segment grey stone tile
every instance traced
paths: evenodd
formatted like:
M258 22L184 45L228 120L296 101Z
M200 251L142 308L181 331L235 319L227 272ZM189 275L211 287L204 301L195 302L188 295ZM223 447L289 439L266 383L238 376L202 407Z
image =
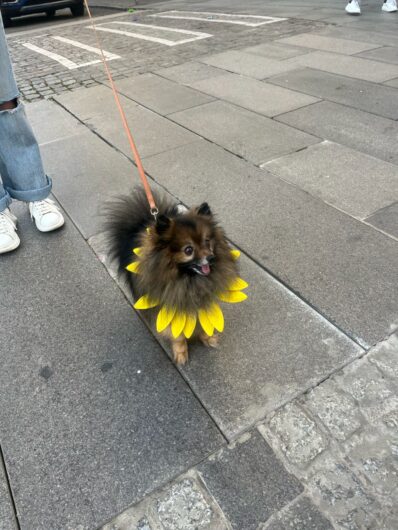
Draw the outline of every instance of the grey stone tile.
M192 469L164 487L143 499L140 503L127 510L105 526L100 530L214 530L230 530L230 526L224 515L210 494L197 472Z
M305 468L319 455L328 448L328 442L327 438L312 419L294 402L278 410L272 415L270 420L265 424L259 426L259 431L263 434L266 439L276 438L278 441L277 446L279 446L289 463L300 468Z
M351 396L341 390L334 381L329 379L309 392L303 400L304 406L312 412L313 416L319 418L327 428L334 438L340 441L346 440L363 425L364 421L357 404Z
M308 497L301 497L281 512L274 516L272 518L268 523L258 529L260 530L285 530L289 529L298 530L332 530L333 527L329 521L325 517L314 505Z
M221 75L225 75L225 71L222 69L216 68L209 65L197 62L187 62L180 65L161 69L156 71L155 73L178 83L188 86L195 82L200 81Z
M186 87L177 84L173 82L153 74L148 73L129 79L122 80L118 82L118 89L120 93L130 98L148 108L158 113L165 115L182 110L197 106L212 101L214 98L205 95Z
M276 43L299 46L336 53L348 55L352 55L369 50L379 47L378 45L370 44L366 42L360 42L344 39L340 39L318 35L311 33L305 33L303 34L297 35L277 40Z
M289 64L296 69L300 66L304 66L336 74L373 82L385 82L398 76L398 66L357 57L345 56L341 54L330 53L328 52L317 51L284 61L282 65L286 65L286 72Z
M398 78L397 78L395 79L394 79L385 83L385 85L393 87L398 88Z
M234 444L226 448L200 465L198 469L211 493L215 498L230 522L233 530L255 530L262 521L266 521L273 513L280 509L300 494L303 488L298 480L287 472L258 432L254 432L243 437Z
M376 212L365 220L372 225L397 238L398 240L398 202L393 204Z
M362 26L363 20L361 20L361 24L357 24L357 27L341 26L331 26L329 25L315 32L320 35L330 36L338 38L347 39L370 43L371 44L377 44L381 46L398 46L398 38L396 31L392 33L384 31L375 31L375 27L370 30ZM379 17L377 28L380 28L380 19Z
M104 86L99 86L89 89L66 93L55 98L75 116L90 128L130 157L132 156L130 147L124 130L120 123L120 116L114 103L111 90ZM140 106L126 98L122 98L123 106L141 157L153 155L196 140L196 136L157 114Z
M233 74L227 74L225 75L194 83L191 86L205 93L248 109L263 115L270 117L314 103L319 99L292 91L285 89L279 89L267 83Z
M102 221L101 212L104 202L112 196L129 192L133 186L139 182L138 172L135 166L123 155L108 145L90 131L42 146L42 155L47 172L53 179L53 192L68 214L86 239L99 232Z
M241 51L230 50L217 54L198 59L203 63L232 72L240 74L257 79L263 79L291 70L297 69L301 63L291 63L287 61L280 61L271 59L250 53L245 53Z
M398 323L398 316L395 300L398 296L395 264L398 259L398 249L395 241L273 176L250 165L213 145L199 142L146 160L146 166L150 174L173 193L190 205L207 199L220 216L230 238L260 263L275 274L329 318L364 344L372 344L385 337ZM272 316L266 310L265 315Z
M281 60L286 59L304 54L309 52L309 50L304 49L301 47L279 44L275 42L266 42L261 44L241 49L240 51L246 53L250 53L262 56L271 59Z
M263 167L275 175L296 185L328 203L333 205L352 215L362 219L377 210L398 200L398 167L388 163L335 143L325 141L298 152L266 163Z
M331 518L337 528L348 529L358 529L372 528L375 522L375 513L377 514L380 508L377 501L365 489L363 484L353 470L348 467L344 461L332 461L323 466L309 479L306 490L308 494L316 503L320 510Z
M2 463L0 460L0 530L18 530L11 498L9 492L8 484L6 478L5 471Z
M56 140L61 140L80 133L84 132L85 127L59 106L47 100L43 100L25 106L27 116L34 131L39 144L44 144Z
M192 109L169 115L172 120L242 157L255 163L260 164L268 160L297 150L319 141L318 139L296 129L284 127L270 119L222 101L217 101Z
M376 49L358 54L359 57L363 57L369 59L375 60L398 65L398 47L387 46L383 47L380 47Z
M354 109L325 101L276 117L277 120L307 132L371 155L391 163L398 164L398 152L396 148L396 140L398 132L398 122Z
M55 530L69 528L95 528L141 498L145 494L195 464L224 442L219 432L114 283L70 222L59 233L39 234L18 207L24 243L17 252L1 257L0 298L1 327L7 351L2 350L0 382L0 422L2 426L2 445L18 511L20 526L24 529L43 528Z
M392 119L398 119L398 91L394 89L385 86L347 77L340 76L308 68L294 71L270 79L269 82L281 86L316 96L325 99L369 112Z

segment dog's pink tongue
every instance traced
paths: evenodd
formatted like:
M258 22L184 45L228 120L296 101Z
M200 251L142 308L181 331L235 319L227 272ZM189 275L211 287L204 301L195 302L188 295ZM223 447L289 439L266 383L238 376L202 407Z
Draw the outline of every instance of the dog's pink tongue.
M209 264L205 264L201 266L201 270L204 275L206 275L210 274L210 268Z

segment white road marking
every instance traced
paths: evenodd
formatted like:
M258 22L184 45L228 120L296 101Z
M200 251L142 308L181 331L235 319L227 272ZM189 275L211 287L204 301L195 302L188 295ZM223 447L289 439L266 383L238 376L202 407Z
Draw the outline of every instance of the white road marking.
M30 43L23 43L23 46L42 55L46 56L56 61L71 70L75 69L94 64L101 63L100 59L80 64L75 63L67 58L63 56L40 47Z
M117 21L108 23L109 24L127 25L144 29L148 28L171 33L178 33L192 36L193 37L179 40L172 40L153 36L142 33L132 32L109 28L102 25L97 25L97 30L113 33L158 43L170 46L175 46L211 37L213 36L207 33L191 31L167 27L143 24L137 23ZM89 30L94 28L88 26Z
M59 36L53 36L52 38L56 40L85 50L101 56L101 50L97 48L90 46L80 42ZM122 58L118 55L105 51L104 50L104 55L107 60L119 59Z
M285 18L241 14L229 14L214 12L200 12L168 11L150 15L149 16L154 17L174 19L195 20L204 21L212 23L225 23L256 27L263 25L286 20Z

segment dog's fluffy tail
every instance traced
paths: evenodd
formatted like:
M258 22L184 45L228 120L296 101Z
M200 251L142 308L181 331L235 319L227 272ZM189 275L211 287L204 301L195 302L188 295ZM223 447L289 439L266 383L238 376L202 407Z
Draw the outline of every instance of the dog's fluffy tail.
M106 234L108 250L111 259L116 260L119 268L119 272L125 272L125 268L132 260L132 250L139 245L139 234L143 232L153 221L153 220L145 193L142 188L135 188L130 195L117 197L107 203L104 208L104 212L105 220L104 227ZM176 213L176 205L171 200L154 193L154 198L160 214L171 216Z

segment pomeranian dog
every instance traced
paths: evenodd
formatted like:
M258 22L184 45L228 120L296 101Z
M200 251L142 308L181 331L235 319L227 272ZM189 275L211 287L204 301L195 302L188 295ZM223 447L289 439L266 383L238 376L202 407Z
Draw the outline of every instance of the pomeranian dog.
M239 291L248 285L238 277L236 257L240 252L231 250L223 230L218 224L206 202L189 210L163 197L156 196L155 200L159 211L156 221L150 212L144 191L138 187L130 196L121 197L106 205L106 228L110 257L117 260L120 273L126 274L135 300L134 308L147 310L158 332L170 340L175 362L184 365L189 357L187 339L196 338L209 347L218 347L218 336L214 331L222 331L224 326L223 314L217 302L221 300L228 302L242 301L247 296Z

